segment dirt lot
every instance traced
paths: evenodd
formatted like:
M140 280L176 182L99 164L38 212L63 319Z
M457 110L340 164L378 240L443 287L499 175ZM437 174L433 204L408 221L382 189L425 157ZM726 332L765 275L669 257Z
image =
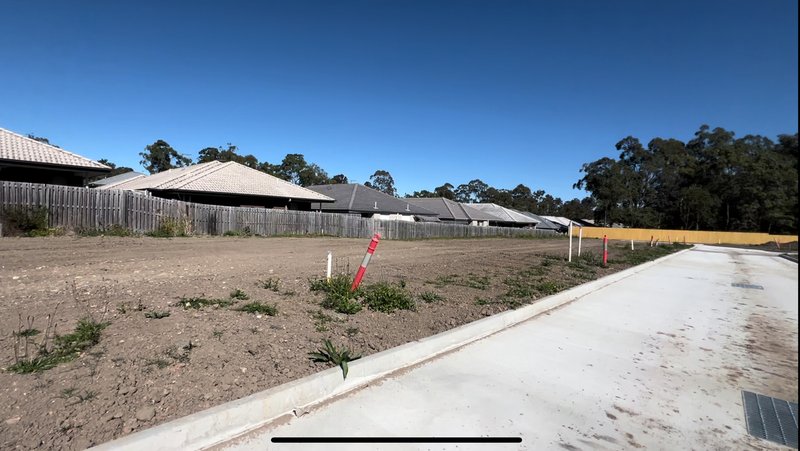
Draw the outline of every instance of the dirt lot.
M611 245L609 268L603 268L590 259L576 265L565 264L566 240L483 239L479 240L381 241L364 282L401 281L417 299L416 309L382 313L365 309L351 316L320 308L321 294L311 292L309 279L323 277L327 250L334 253L336 270L354 273L366 249L367 240L323 238L88 238L0 238L0 367L0 409L0 449L81 449L320 371L326 365L312 363L306 354L317 349L325 338L365 355L428 336L537 299L554 289L563 289L627 267L647 249L631 254L624 244ZM54 314L57 334L72 332L78 320L88 316L110 324L102 331L100 341L74 359L39 373L19 374L6 370L15 363L14 351L19 318L34 317L33 329L45 331L48 314ZM228 299L233 289L241 289L252 299L276 305L276 316L249 314L232 307L183 309L180 298L201 297ZM600 241L584 241L585 256L600 256ZM260 283L271 279L278 288L266 289ZM425 303L420 297L424 292L430 298L442 297ZM153 312L170 316L153 318Z

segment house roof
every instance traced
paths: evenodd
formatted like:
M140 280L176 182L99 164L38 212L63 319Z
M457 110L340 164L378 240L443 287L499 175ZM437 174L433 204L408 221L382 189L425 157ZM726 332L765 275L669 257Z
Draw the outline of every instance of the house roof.
M111 168L98 162L62 149L18 134L0 127L0 160L6 160L16 163L55 166L65 166L84 170L107 171Z
M414 215L436 216L436 212L411 204L405 199L397 198L360 184L331 184L327 185L314 185L307 188L335 199L335 203L322 205L321 210L352 212L357 213L380 213Z
M500 221L500 219L488 213L464 204L459 203L445 198L407 198L406 201L410 203L434 212L442 219L464 221Z
M554 223L559 224L565 227L569 227L570 222L574 222L569 219L565 217L553 216L542 216L546 219Z
M482 211L498 218L494 221L501 222L523 224L536 224L539 222L534 219L508 208L492 203L471 203L465 205Z
M99 179L89 183L89 186L95 187L109 184L113 184L128 180L135 178L145 177L145 174L134 171L131 171L119 174L113 176Z
M524 211L520 211L514 210L519 213L529 217L535 220L540 221L536 225L536 229L544 229L557 230L562 229L560 225L552 222L541 216L528 212Z
M142 177L127 180L102 186L97 189L113 189L198 192L221 194L244 195L287 198L317 202L332 202L333 199L306 188L298 186L278 178L235 162L225 162L213 161L169 170Z

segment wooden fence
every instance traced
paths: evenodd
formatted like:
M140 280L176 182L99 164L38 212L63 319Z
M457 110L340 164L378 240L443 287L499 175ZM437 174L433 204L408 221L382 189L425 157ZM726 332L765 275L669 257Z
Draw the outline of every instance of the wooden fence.
M481 227L442 223L414 222L368 219L346 214L207 205L159 198L142 192L117 190L100 190L87 188L0 181L0 209L43 207L47 209L49 226L75 231L103 231L116 226L138 233L154 232L167 223L180 226L189 234L202 235L221 235L227 232L244 232L266 236L295 235L325 235L356 238L366 238L377 232L387 239L463 238L476 237L519 237L554 236L553 231L499 227Z
M735 244L754 245L777 242L782 244L797 241L799 237L790 235L772 235L765 233L735 232L680 230L650 229L622 228L584 227L583 232L583 238L601 238L605 236L613 240L621 240L648 241L652 238L661 242L678 242L710 244ZM578 228L573 227L573 236L578 236Z

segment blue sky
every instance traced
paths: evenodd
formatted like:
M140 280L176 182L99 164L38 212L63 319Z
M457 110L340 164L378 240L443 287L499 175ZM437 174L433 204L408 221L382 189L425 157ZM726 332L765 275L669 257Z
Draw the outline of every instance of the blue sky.
M581 165L604 156L618 156L613 144L630 134L646 142L655 136L689 139L702 123L734 130L738 135L796 133L798 120L798 2L786 0L658 2L626 1L326 1L58 2L1 0L0 128L47 137L68 150L140 169L138 152L160 138L194 159L201 148L234 143L243 152L274 163L288 153L301 153L333 175L344 172L352 181L364 182L377 168L390 171L401 194L450 182L457 185L478 177L494 187L513 188L518 182L567 199L585 194L572 189Z

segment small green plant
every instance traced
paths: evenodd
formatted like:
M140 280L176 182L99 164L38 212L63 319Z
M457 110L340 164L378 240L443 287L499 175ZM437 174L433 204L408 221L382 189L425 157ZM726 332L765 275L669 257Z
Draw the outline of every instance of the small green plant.
M489 277L485 276L479 276L471 273L467 275L465 285L468 287L482 290L486 290L490 285L490 281Z
M170 362L164 359L160 358L155 358L157 359L149 359L145 362L145 366L149 367L151 366L155 366L159 369L161 369L165 368L170 365Z
M166 311L151 311L144 314L145 318L152 319L160 319L165 318L170 316L170 312Z
M66 399L71 397L77 392L77 388L73 387L69 387L71 388L64 388L61 392L61 397Z
M267 289L268 289L274 292L278 292L279 291L280 279L278 278L269 278L267 279L259 282L259 284L262 288Z
M329 330L328 324L337 320L333 317L326 314L321 310L316 310L318 311L312 312L312 317L315 322L315 330L319 332L324 332Z
M256 314L264 314L269 316L273 316L277 315L278 311L276 305L270 305L261 303L256 301L243 305L235 310Z
M178 351L177 346L171 346L165 350L165 355L177 362L182 363L188 363L190 359L190 354L194 347L196 347L190 340L187 345L182 346L180 351Z
M227 307L234 304L236 301L221 299L210 299L199 297L192 298L182 298L172 306L178 306L182 307L186 310L191 309L201 309L205 307Z
M440 288L444 287L448 285L455 285L459 282L459 277L456 273L451 275L443 275L437 276L435 280L426 281L426 283L435 285L436 287Z
M359 329L356 327L350 327L346 328L345 332L348 337L352 337L359 333Z
M223 331L217 330L213 330L212 334L214 338L217 338L220 342L223 335Z
M317 350L317 352L310 352L309 357L312 361L320 363L329 363L338 366L342 369L343 379L346 379L349 370L348 363L361 358L361 355L353 356L351 355L351 351L345 347L338 349L332 344L330 340L326 339L323 342L323 347Z
M519 277L509 277L504 280L504 282L509 288L506 294L508 297L517 299L522 298L534 298L536 293L532 286L529 278Z
M426 303L441 302L445 300L442 296L434 292L430 291L426 291L419 295L419 299Z
M538 283L535 288L538 292L546 296L554 294L562 290L563 286L557 282L549 281L543 281Z
M249 296L243 291L237 288L231 292L229 296L231 299L244 300L248 300Z
M372 310L387 313L391 313L398 309L407 310L413 310L415 305L411 295L402 285L383 282L379 282L365 287L363 297L363 303Z
M22 330L13 332L13 335L17 337L33 337L40 334L42 332L37 329L33 328L28 328Z

